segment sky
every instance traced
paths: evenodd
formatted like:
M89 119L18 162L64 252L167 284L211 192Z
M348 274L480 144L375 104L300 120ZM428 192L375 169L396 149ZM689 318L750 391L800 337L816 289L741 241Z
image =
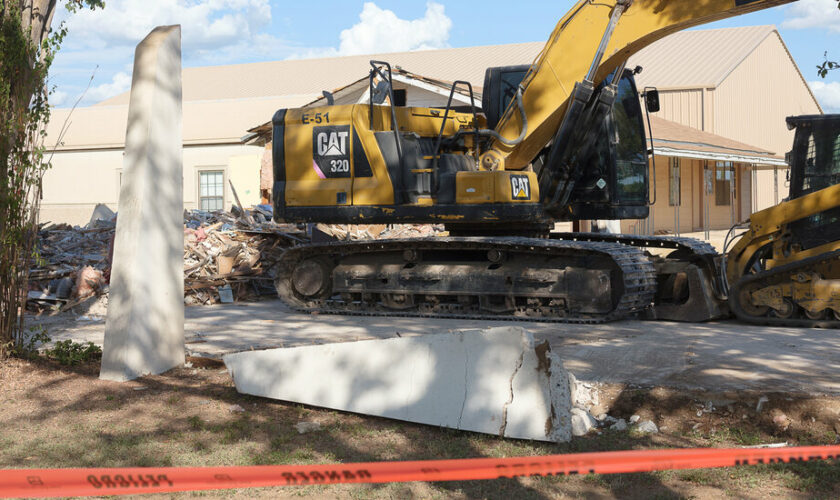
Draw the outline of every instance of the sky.
M521 0L513 4L509 1L483 0L477 10L475 2L463 0L437 0L425 2L398 0L106 0L106 8L69 14L60 9L53 26L65 21L69 32L50 72L50 82L54 89L50 102L57 107L86 106L130 89L134 47L156 25L181 24L183 66L190 67L278 60L541 41L546 39L558 21L573 4L574 0ZM771 24L777 26L797 64L826 112L840 112L840 70L831 71L826 79L819 78L816 68L828 50L829 59L840 60L840 11L835 0L800 0L794 3L706 25L700 28L730 27Z

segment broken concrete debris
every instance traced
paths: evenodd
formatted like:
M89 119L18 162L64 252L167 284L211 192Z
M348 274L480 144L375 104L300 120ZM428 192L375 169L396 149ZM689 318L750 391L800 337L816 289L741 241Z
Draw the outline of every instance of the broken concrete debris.
M256 205L243 213L235 207L235 212L193 210L184 212L184 300L186 305L208 305L226 301L252 300L276 293L273 284L273 265L288 246L315 240L317 234L330 239L382 239L445 235L442 225L315 225L307 229L306 225L274 223L270 205ZM40 225L38 243L39 259L30 271L29 310L36 313L69 311L84 315L95 297L107 296L111 262L110 250L114 236L117 215L103 204L98 204L86 227L46 223ZM84 283L79 281L80 273L84 275Z
M223 359L240 393L370 415L507 437L554 442L569 441L572 433L572 411L570 379L559 358L551 352L547 343L536 344L531 334L520 327L500 327L483 331L461 332L243 352L225 355Z
M571 409L571 417L572 435L577 437L586 435L591 430L597 427L598 422L589 412L583 409L575 407Z
M572 391L572 398L573 406L589 410L593 407L599 405L599 396L598 392L592 383L584 382L577 380L573 374L570 374L570 378Z
M619 431L623 431L627 430L628 426L626 421L624 421L626 420L622 418L620 419L619 419L613 424L610 427L611 430Z
M645 434L658 433L659 431L655 423L649 420L645 420L638 423L634 428L635 431Z
M391 225L373 224L369 225L323 224L315 224L311 229L312 241L318 241L330 239L339 240L348 240L391 239L414 238L438 236L443 236L447 234L442 224L435 225L421 224L403 224Z

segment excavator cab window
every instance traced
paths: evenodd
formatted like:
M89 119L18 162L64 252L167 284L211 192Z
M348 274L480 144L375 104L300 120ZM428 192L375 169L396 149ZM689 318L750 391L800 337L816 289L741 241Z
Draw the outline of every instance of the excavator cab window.
M579 218L600 219L644 218L648 216L648 160L642 108L632 72L626 69L617 87L617 93L612 110L600 126L599 139L592 154L583 160L583 173L575 188L572 198L573 211ZM603 82L599 88L609 85L612 80L612 74Z
M485 73L485 79L482 97L482 109L487 119L487 126L491 129L495 128L510 103L514 98L518 87L525 77L531 65L516 65L518 66L494 67L488 68Z
M613 121L618 141L615 145L616 163L616 189L615 194L616 202L623 204L644 204L647 200L647 155L642 114L635 86L631 78L625 77L619 81L617 98L613 110Z

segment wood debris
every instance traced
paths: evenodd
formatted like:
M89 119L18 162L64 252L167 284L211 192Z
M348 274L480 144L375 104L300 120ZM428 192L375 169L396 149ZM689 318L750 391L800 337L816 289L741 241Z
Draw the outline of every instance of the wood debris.
M446 234L442 225L401 224L397 225L337 225L315 224L306 225L274 223L270 206L259 205L246 210L235 205L231 211L184 211L184 299L186 305L207 305L221 302L220 289L227 302L232 294L234 301L253 300L266 295L275 295L273 266L288 247L309 242L428 237ZM30 271L29 309L36 312L58 312L68 310L89 312L82 305L99 301L99 312L107 308L107 295L116 216L103 205L85 227L45 223L39 227L38 255L34 267Z

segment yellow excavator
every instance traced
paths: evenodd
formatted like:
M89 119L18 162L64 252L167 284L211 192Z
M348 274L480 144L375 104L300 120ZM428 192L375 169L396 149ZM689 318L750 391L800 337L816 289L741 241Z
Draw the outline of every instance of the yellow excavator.
M626 68L628 57L649 44L681 29L786 3L793 0L581 0L561 19L533 65L487 69L479 114L469 82L454 82L446 108L408 107L393 87L390 64L371 60L368 104L331 105L310 109L280 109L272 118L273 194L275 221L359 224L444 223L449 237L306 244L286 251L278 266L276 285L280 297L295 309L333 313L539 319L543 321L598 322L621 318L654 307L656 317L700 321L725 314L725 292L713 248L693 239L551 232L556 221L646 218L650 207L649 161L653 154L645 134L645 115L633 75L642 68ZM473 98L470 106L452 107L452 95L459 86ZM650 88L643 93L647 111L658 110L658 93ZM650 247L672 249L666 258L653 258L644 250Z
M840 114L788 117L787 125L796 130L793 147L786 157L790 167L789 198L781 203L752 215L745 225L746 230L726 254L724 271L729 290L729 307L739 319L760 324L840 328ZM730 245L728 237L724 249Z

